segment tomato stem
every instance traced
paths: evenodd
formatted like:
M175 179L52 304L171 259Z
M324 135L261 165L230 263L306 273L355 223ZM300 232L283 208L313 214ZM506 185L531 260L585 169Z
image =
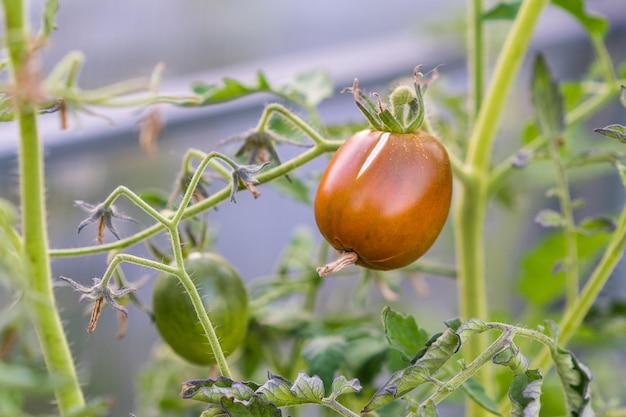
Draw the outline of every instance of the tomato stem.
M351 265L354 265L358 259L358 255L354 252L348 251L342 251L338 257L334 260L322 267L317 268L317 271L320 277L325 277L331 274L339 271Z

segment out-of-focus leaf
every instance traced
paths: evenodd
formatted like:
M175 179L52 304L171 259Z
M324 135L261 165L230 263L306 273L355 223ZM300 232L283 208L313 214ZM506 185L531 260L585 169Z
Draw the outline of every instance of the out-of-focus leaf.
M617 170L621 180L623 186L626 188L626 165L623 164L619 161L615 161L614 165Z
M536 216L534 220L535 222L543 227L561 227L565 225L565 221L562 214L556 211L549 209L544 209L539 212Z
M499 411L497 402L492 399L486 392L483 386L478 383L475 379L471 378L465 382L460 386L464 393L472 399L472 400L491 413L495 415L501 416Z
M566 249L563 233L556 233L547 236L540 240L536 246L528 251L522 261L521 274L518 278L520 293L529 301L538 305L543 305L554 300L562 294L565 281L565 274L561 271L557 273L553 273L555 266L565 257ZM610 238L610 234L597 234L589 236L578 234L577 239L579 262L583 264L593 259L607 243Z
M59 6L58 0L46 0L42 13L42 26L40 30L40 34L45 38L54 30L57 28L56 21L56 16Z
M564 100L566 110L571 110L583 99L585 95L582 83L580 82L563 82L561 85L561 90Z
M599 233L612 233L616 228L616 223L615 219L605 216L596 216L582 219L577 226L582 233L587 235Z
M418 417L437 417L438 415L437 413L435 404L432 400L428 400L418 408Z
M221 84L206 84L201 82L197 82L192 85L193 92L202 97L202 105L207 105L236 99L251 94L261 92L270 92L271 88L264 74L260 70L257 74L256 83L252 84L245 84L232 78L227 77L223 79Z
M540 399L541 393L541 387L543 382L543 378L539 370L531 370L515 376L510 386L508 395L512 405L511 416L520 417L538 417L541 409L541 403Z
M565 124L563 99L558 84L551 74L543 55L539 54L535 61L533 77L531 86L532 96L532 100L535 110L538 122L539 131L544 138L551 140L555 140L564 132Z
M270 183L278 188L285 195L308 206L312 205L311 194L310 188L304 181L293 175L288 176L290 177L283 176Z
M161 189L148 189L139 193L139 196L149 205L157 210L161 210L167 207L169 197L165 191Z
M305 72L299 73L294 76L292 80L288 81L281 89L287 96L292 98L294 102L302 101L313 108L325 99L333 96L333 86L330 76L326 70L312 70Z
M385 335L390 347L398 351L408 363L425 344L428 339L428 333L423 329L419 328L413 316L409 316L396 312L389 307L385 307L382 313L382 318Z
M535 121L531 121L529 122L528 122L523 131L521 140L522 144L527 144L539 136L539 130Z
M626 107L626 86L622 85L621 87L620 98L620 102L625 109Z
M324 387L328 390L330 389L335 373L346 360L345 353L347 352L345 338L337 336L319 336L307 341L303 348L302 355L308 366L309 375L318 375L324 383Z
M571 14L585 29L591 36L602 36L607 32L609 25L608 21L604 18L587 12L585 9L585 0L552 0L552 4L556 5Z
M511 2L502 2L497 4L483 13L482 20L513 20L517 14L522 2L518 0Z
M602 135L610 138L615 139L623 143L626 143L626 127L618 124L613 124L607 126L603 128L597 128L593 131Z

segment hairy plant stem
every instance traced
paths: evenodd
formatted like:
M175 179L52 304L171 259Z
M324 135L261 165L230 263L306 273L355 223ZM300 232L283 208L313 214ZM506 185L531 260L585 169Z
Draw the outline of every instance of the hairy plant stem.
M464 171L470 177L468 181L462 182L456 191L456 196L453 211L458 270L459 306L461 316L465 319L472 317L486 319L488 314L486 290L484 239L489 180L489 169L492 147L509 92L516 77L540 14L549 0L526 0L522 4L497 60L492 79L478 113L469 141ZM481 335L464 351L466 360L473 360L488 348L488 340L485 335ZM476 375L477 381L486 388L487 393L494 394L494 380L490 374L490 367ZM466 405L466 415L474 417L488 415L487 411L475 405L473 401L467 400Z
M79 383L75 367L56 304L52 284L48 250L43 152L39 137L35 105L26 97L21 96L22 92L32 91L38 88L37 81L26 74L34 69L28 67L32 59L26 22L27 17L24 2L15 0L2 0L6 28L5 36L14 83L13 88L16 93L14 99L15 112L20 135L19 151L20 197L22 225L23 257L26 261L28 294L24 299L29 306L34 326L49 374L59 377L61 383L54 385L54 392L60 415L66 416L83 408L85 404L84 396Z

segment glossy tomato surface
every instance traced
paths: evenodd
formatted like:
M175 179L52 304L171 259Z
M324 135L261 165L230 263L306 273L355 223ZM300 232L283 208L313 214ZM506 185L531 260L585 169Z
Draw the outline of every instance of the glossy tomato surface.
M197 289L216 332L225 355L231 354L244 340L248 323L248 295L243 281L233 266L220 256L210 253L191 253L184 262L186 270ZM169 274L159 274L153 289L153 310L155 324L162 338L177 354L190 362L201 365L215 364L215 358L206 338L203 328L199 322L190 298L177 277Z
M314 203L315 217L319 230L328 242L337 250L355 252L358 257L356 263L372 269L387 270L406 266L421 256L432 246L445 224L450 208L452 192L452 174L447 151L438 139L423 132L401 134L371 130L366 130L355 134L344 143L332 158L321 179Z

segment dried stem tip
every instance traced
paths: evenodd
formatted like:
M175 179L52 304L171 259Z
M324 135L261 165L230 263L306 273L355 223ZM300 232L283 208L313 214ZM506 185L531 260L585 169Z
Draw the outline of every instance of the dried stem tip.
M320 277L325 277L333 273L337 272L346 267L355 264L358 258L357 254L355 252L347 251L342 251L338 258L322 267L317 268L317 271Z

